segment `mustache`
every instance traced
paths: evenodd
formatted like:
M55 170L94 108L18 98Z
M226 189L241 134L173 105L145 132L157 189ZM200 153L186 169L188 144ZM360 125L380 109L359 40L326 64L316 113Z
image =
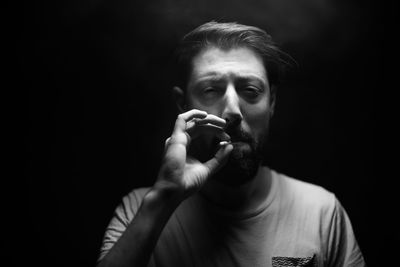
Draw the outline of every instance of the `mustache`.
M251 134L247 132L243 129L239 127L235 128L229 128L225 129L225 131L231 138L231 142L239 142L254 143L255 141Z

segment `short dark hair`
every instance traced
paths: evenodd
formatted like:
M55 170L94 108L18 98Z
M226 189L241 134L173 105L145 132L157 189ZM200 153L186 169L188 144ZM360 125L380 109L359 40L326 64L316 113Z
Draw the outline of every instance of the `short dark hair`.
M185 35L179 44L175 52L175 56L177 71L177 85L185 90L192 70L192 60L197 54L205 48L214 46L221 49L226 50L238 47L248 47L262 57L270 85L277 85L281 81L282 75L286 67L290 65L288 60L289 56L280 50L272 40L271 36L261 29L256 27L239 24L235 22L221 23L212 21L202 25Z

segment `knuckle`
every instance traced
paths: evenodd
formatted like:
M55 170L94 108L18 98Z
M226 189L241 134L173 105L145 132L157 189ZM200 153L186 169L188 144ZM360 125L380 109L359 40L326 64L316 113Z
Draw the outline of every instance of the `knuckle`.
M165 141L165 145L168 145L170 143L171 137L167 138Z
M191 137L185 132L179 132L181 133L174 134L168 141L168 145L173 145L177 144L186 145L189 139L187 138Z
M197 109L193 109L189 112L193 112L192 113L200 115L200 114L207 115L208 117L208 113L206 111Z

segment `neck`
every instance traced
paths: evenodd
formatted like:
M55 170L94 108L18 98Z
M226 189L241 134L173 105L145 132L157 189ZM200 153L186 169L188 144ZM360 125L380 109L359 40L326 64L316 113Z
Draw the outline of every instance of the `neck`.
M233 212L250 212L258 209L268 196L271 185L271 178L269 169L264 166L259 166L256 175L247 183L237 186L226 185L217 180L212 178L205 184L200 193L205 198L215 205Z

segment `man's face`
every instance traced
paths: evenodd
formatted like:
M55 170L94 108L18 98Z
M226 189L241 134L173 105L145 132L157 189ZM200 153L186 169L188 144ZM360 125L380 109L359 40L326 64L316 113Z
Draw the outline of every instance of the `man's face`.
M271 98L267 74L260 56L248 48L240 47L224 50L214 47L208 47L202 51L193 59L191 75L189 79L186 96L187 109L199 109L227 120L227 127L225 131L230 135L234 148L230 157L232 164L248 165L247 160L258 156L263 147L273 109L273 102ZM216 142L209 140L203 140L202 149L213 150Z

